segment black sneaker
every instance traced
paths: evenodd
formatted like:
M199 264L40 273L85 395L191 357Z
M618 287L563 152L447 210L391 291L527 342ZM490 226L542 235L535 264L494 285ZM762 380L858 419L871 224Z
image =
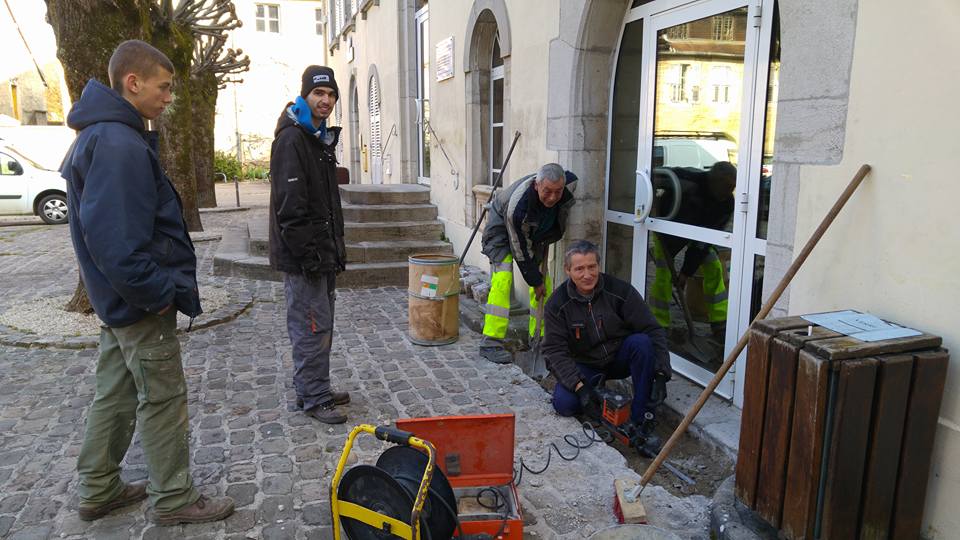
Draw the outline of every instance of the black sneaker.
M337 410L336 405L331 401L303 412L305 415L326 424L341 424L346 422L347 418L345 414Z
M513 363L513 356L509 351L502 347L489 347L481 346L479 349L480 356L496 364L509 364Z
M344 405L348 404L352 401L348 392L341 392L333 391L331 394L333 403L336 405ZM303 399L299 396L296 401L296 409L303 409L304 403Z

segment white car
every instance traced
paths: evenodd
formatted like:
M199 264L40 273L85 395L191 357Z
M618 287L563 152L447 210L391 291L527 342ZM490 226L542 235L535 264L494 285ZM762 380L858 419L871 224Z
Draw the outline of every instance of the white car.
M66 193L66 182L57 171L48 169L31 160L7 145L0 144L0 215L36 215L49 224L62 224L67 222L68 216Z

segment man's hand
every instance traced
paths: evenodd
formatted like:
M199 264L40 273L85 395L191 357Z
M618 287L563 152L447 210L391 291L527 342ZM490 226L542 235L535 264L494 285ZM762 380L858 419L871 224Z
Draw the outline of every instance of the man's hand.
M542 300L546 293L545 285L543 284L534 287L535 296L538 302Z
M305 278L310 281L319 281L322 277L323 273L321 265L319 260L312 260L301 265L301 267Z
M667 395L666 384L668 378L666 373L662 371L657 371L654 376L651 386L650 396L648 396L647 409L651 411L660 405L664 403Z
M575 392L579 400L582 410L588 417L595 418L599 418L602 412L600 405L602 401L600 396L595 387L581 382L577 385Z

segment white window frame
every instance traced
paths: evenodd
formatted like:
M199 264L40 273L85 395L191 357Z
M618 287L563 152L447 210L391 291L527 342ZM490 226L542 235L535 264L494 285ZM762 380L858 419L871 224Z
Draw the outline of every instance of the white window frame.
M494 122L494 117L495 81L500 80L504 81L503 87L506 92L506 86L504 65L492 67L493 58L491 57L490 81L489 96L489 114L490 128L488 136L490 149L488 163L488 168L490 172L489 184L493 185L502 168L502 162L500 168L494 167L494 128L501 128L501 146L502 148L504 141L504 120L506 115L506 111L501 101L501 109L503 117L500 122ZM501 159L505 157L501 148ZM495 39L495 43L499 42L498 35Z
M255 27L257 32L268 33L275 33L279 34L281 31L281 26L280 21L281 17L279 4L267 3L255 3ZM270 8L276 8L276 18L270 16ZM270 29L271 23L276 23L276 31ZM260 12L261 7L263 11L262 16ZM264 29L261 29L261 24Z
M430 83L429 72L429 4L425 4L415 15L415 23L416 27L415 34L416 45L415 50L417 70L417 99L416 97L418 136L418 184L430 185L429 170L426 175L423 174L426 162L428 148L425 147L430 142L427 138L425 130L430 119L426 117L429 112L429 87Z
M371 76L369 80L368 103L368 107L370 127L370 149L371 171L372 184L382 184L382 164L383 160L382 151L381 98L380 85L376 76Z
M323 35L326 33L325 28L326 23L326 19L323 8L315 8L315 30L317 35Z

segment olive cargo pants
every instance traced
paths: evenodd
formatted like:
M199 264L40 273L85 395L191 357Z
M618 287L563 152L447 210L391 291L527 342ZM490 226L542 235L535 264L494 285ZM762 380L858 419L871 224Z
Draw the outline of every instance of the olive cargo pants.
M100 353L96 373L96 394L87 415L86 433L77 464L79 476L78 491L81 502L100 505L118 496L125 486L120 478L120 463L128 450L136 425L140 424L141 441L147 465L149 482L147 490L151 505L159 512L175 511L199 499L199 493L194 489L189 467L189 430L186 383L181 362L180 345L176 335L176 312L172 309L163 316L149 314L143 319L127 327L115 328L102 327L99 348Z

